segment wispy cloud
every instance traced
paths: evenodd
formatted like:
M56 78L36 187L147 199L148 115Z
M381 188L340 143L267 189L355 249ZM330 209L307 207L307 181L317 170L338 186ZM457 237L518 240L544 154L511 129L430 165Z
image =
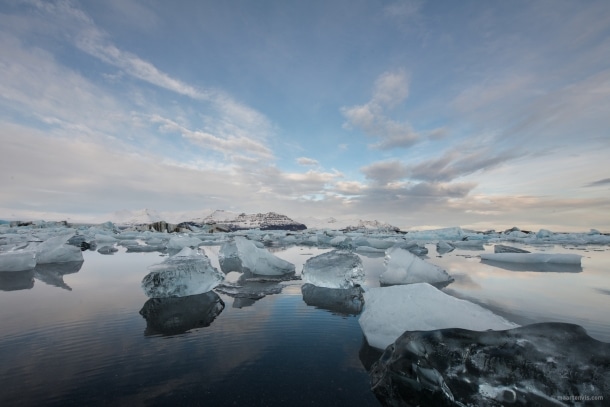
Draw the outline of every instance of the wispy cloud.
M311 158L305 157L300 157L296 159L296 160L299 165L306 166L318 166L319 164L320 163L316 160Z
M348 129L358 128L368 136L378 138L379 142L369 146L375 149L386 150L397 148L407 148L420 141L420 135L415 132L409 123L396 121L386 116L386 112L400 104L409 96L409 78L404 70L383 73L376 81L371 100L365 104L341 108L341 112L346 119L344 127Z
M590 183L584 186L589 187L607 186L610 186L610 178L604 178L606 179L601 179Z

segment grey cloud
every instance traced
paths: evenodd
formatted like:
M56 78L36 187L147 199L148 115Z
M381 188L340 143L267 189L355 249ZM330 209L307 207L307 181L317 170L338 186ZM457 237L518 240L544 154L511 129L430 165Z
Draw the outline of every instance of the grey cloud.
M390 182L402 179L408 175L408 169L404 164L397 160L392 160L388 161L384 161L376 162L370 165L360 168L360 171L364 174L366 178L380 184L386 184Z
M299 165L306 166L318 166L319 164L320 163L316 160L311 158L305 157L300 157L296 160Z
M584 186L589 187L593 187L610 185L610 178L604 178L606 179L601 179L590 183Z

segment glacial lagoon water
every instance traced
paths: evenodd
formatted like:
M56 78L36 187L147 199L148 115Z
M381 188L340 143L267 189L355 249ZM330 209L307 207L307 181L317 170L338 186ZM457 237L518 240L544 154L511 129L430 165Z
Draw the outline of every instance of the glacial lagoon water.
M149 303L140 286L148 267L167 258L157 253L126 253L121 247L113 256L85 250L83 263L0 275L0 406L138 405L274 406L279 405L380 405L370 388L367 369L378 353L366 345L357 316L308 305L303 301L300 280L282 282L282 291L257 300L230 297L222 292ZM610 343L610 248L606 246L519 246L530 250L583 254L582 267L545 270L535 266L488 264L477 258L481 251L458 250L439 256L434 245L427 245L429 252L426 260L445 268L456 280L443 289L446 293L478 303L519 324L539 322L571 322L582 326L596 339ZM273 248L274 254L295 264L298 275L306 259L329 250L313 247ZM379 276L384 269L382 255L359 254L363 261L366 277L363 288L379 286ZM139 311L151 307L166 316L179 315L173 324L160 324L152 318L147 321ZM218 246L207 246L203 249L217 268ZM485 245L485 251L493 251L493 245Z

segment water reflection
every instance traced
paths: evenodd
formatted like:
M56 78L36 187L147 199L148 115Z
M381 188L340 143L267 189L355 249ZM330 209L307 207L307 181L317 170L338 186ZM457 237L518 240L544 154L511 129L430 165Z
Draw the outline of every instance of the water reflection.
M361 313L364 302L363 293L363 289L359 286L354 287L347 289L339 289L322 287L318 287L312 284L307 283L302 285L301 289L304 301L307 305L331 311L333 313L341 315L357 315Z
M524 272L548 272L571 273L579 273L583 271L581 264L541 263L512 263L481 259L481 263L494 267L511 271Z
M155 334L170 335L180 334L195 328L208 327L223 310L225 305L221 298L213 290L205 293L185 297L155 298L149 299L140 310L140 314L146 319L147 325L145 332L146 336Z
M34 272L34 277L39 280L49 285L65 289L70 291L73 289L63 281L63 276L67 274L71 274L79 272L84 262L85 261L75 261L75 262L40 264L35 267Z
M10 291L25 290L33 288L34 284L34 269L29 270L8 272L0 272L0 290L5 291Z

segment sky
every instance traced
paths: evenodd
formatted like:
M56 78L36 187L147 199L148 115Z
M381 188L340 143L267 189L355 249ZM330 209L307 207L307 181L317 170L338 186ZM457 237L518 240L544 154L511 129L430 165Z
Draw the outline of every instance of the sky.
M610 230L610 3L606 0L379 1L375 0L242 1L84 0L80 1L2 0L0 12L0 219L51 218L84 218L117 211L147 208L168 212L226 210L250 213L274 211L293 217L377 219L407 229L459 226L483 229L510 227L564 231Z

